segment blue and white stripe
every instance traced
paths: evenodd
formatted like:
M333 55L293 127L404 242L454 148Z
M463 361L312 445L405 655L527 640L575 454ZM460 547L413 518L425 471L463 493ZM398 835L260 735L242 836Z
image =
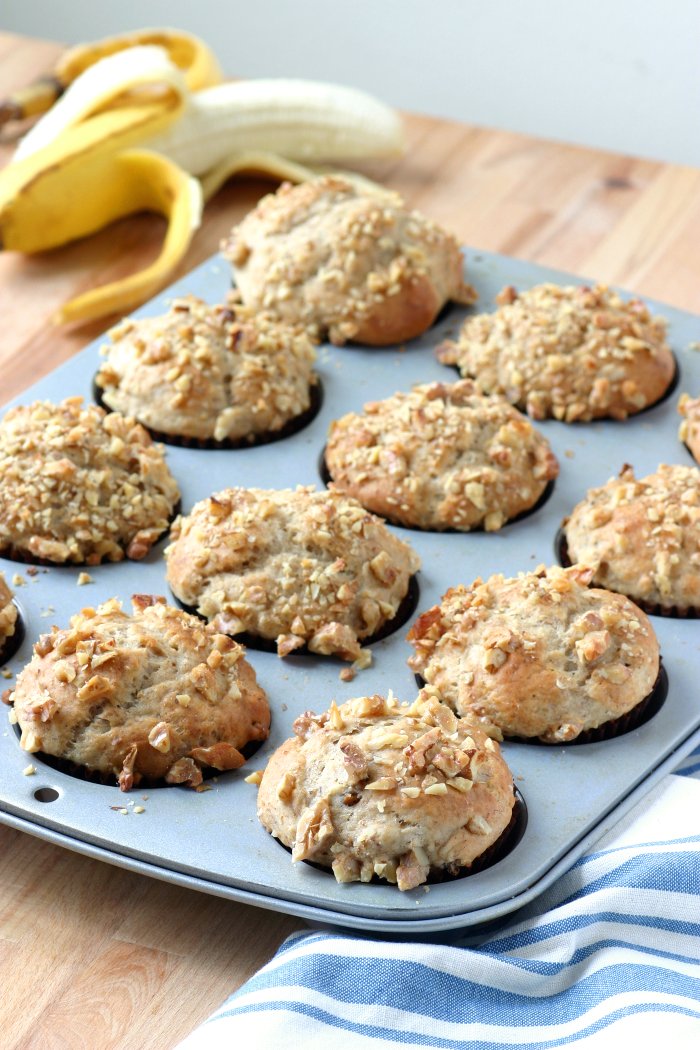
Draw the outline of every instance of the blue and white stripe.
M275 957L181 1045L181 1050L209 1050L213 1046L316 1050L332 1040L343 1050L394 1050L409 1048L490 1050L520 1047L541 1050L572 1044L585 1050L632 1045L643 1050L663 1041L664 1050L700 1047L700 779L696 779L700 758L697 752L679 770L684 777L668 776L618 826L507 927L476 948L359 939L328 933L301 933L287 940Z

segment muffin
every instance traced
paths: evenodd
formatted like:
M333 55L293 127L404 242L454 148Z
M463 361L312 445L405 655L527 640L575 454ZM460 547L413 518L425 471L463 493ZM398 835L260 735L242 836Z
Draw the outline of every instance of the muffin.
M130 616L115 598L95 609L87 608L71 619L69 629L54 628L36 643L32 660L19 675L11 699L24 750L59 757L91 773L116 777L124 792L145 778L195 786L202 782L202 768L231 771L245 762L240 749L250 742L267 739L270 721L268 701L239 645L192 616L166 605L163 598L136 594Z
M685 444L696 461L700 463L700 398L692 398L685 392L680 399L678 407L679 414L684 417L679 429L679 440Z
M641 300L623 301L617 293L600 284L592 288L543 284L523 292L507 287L498 295L499 310L467 319L456 342L446 342L436 349L438 358L445 364L457 365L462 375L474 377L483 392L501 394L536 419L554 418L568 422L605 418L624 419L661 399L675 377L675 359L665 340L665 321L653 317Z
M418 212L409 210L398 195L361 188L337 177L323 177L295 186L283 184L275 194L267 195L232 232L222 249L232 265L236 283L246 305L271 311L285 321L304 325L319 338L341 345L350 340L375 346L389 345L423 334L449 300L464 303L475 302L476 294L463 280L463 259L457 240Z
M0 660L7 658L6 651L9 641L15 634L18 612L13 600L13 595L5 580L4 574L0 571Z
M208 305L193 296L176 299L167 314L155 318L125 319L109 333L112 342L101 349L106 359L95 378L106 406L129 415L167 440L180 438L206 441L239 443L271 436L308 411L311 403L311 391L317 380L312 370L316 352L307 334L298 326L279 322L269 313L255 313L243 306Z
M71 397L56 405L46 401L10 409L0 424L0 553L19 559L95 564L105 560L142 559L166 528L179 500L179 490L167 467L161 448L153 443L145 429L134 420L117 413L108 414L94 404L83 408L82 398Z
M295 734L272 755L262 777L258 797L258 817L265 828L292 851L292 860L308 860L332 870L338 882L369 881L376 876L409 891L433 876L453 875L467 870L494 845L511 822L515 800L512 776L495 742L433 698L421 696L411 705L399 704L391 695L386 699L378 695L353 699L318 716L308 711L294 723Z
M588 586L594 571L579 565L568 568L542 568L508 580L499 575L448 590L441 603L421 615L407 635L416 652L408 661L441 700L449 704L459 715L481 725L497 727L504 736L536 739L555 744L568 742L602 726L610 726L641 704L653 690L660 668L659 646L647 616L626 597Z
M632 467L626 464L618 476L599 488L592 488L564 522L563 530L569 559L593 566L595 584L627 595L651 612L693 615L700 607L700 470L695 467L663 464L654 473L637 480Z
M166 550L168 583L176 597L213 623L218 630L234 636L243 632L274 642L281 657L305 645L313 653L337 655L346 660L361 659L361 640L370 638L395 617L421 561L411 548L391 534L382 521L367 513L356 501L339 493L298 486L296 490L227 489L196 504L188 516L177 519L172 528L172 542Z
M366 404L362 414L350 413L331 424L325 460L335 487L357 498L364 507L398 524L425 529L496 530L512 518L533 507L558 473L558 463L548 444L525 417L503 399L478 395L473 382L465 380L451 385L437 383L415 386L410 393L398 393L385 400Z

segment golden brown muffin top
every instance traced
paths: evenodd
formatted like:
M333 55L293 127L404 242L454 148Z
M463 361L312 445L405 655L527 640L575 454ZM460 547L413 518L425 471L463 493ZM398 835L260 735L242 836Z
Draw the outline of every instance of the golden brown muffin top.
M6 581L4 574L0 570L0 654L7 639L14 635L18 613L13 601L13 594Z
M398 393L384 400L366 404L362 413L350 413L331 424L326 453L326 463L336 486L356 498L370 510L402 524L429 529L472 529L482 525L487 530L498 530L506 521L535 504L550 481L558 475L558 463L548 444L525 417L503 399L478 395L473 382L465 380L450 385L437 383L416 386L408 393Z
M446 301L474 302L475 292L463 282L463 260L457 240L419 213L408 209L398 195L361 188L341 178L326 176L295 186L283 184L276 193L267 195L231 234L222 249L233 266L237 284L245 302L274 311L279 317L305 324L311 331L340 345L351 339L377 345L401 341L419 334L429 326Z
M122 790L127 790L143 776L166 779L169 783L201 784L203 765L222 770L238 768L245 761L239 750L249 741L266 739L269 727L269 706L239 645L192 616L165 604L162 598L136 594L133 615L126 614L116 598L73 616L67 629L54 628L36 643L32 660L19 675L10 701L22 732L21 747L30 752L41 751L70 761L89 770L117 776Z
M594 572L580 565L565 569L552 567L506 579L500 575L448 590L440 603L420 616L407 636L417 651L408 664L421 674L433 692L464 717L497 727L504 736L532 737L551 743L571 741L583 732L618 718L641 702L652 690L659 671L659 646L649 620L643 612L623 596L587 586Z
M177 298L165 315L153 318L126 319L108 333L112 342L101 350L106 359L96 378L105 402L112 408L135 417L144 425L166 434L214 440L239 440L281 429L287 422L309 409L315 350L306 332L297 325L283 324L268 312L255 312L241 304L209 305L192 296Z
M167 526L179 498L178 486L168 470L161 446L155 445L145 429L133 419L105 411L95 405L84 406L81 397L70 397L56 405L44 400L9 410L0 424L0 548L55 562L98 564L101 560L142 559Z
M655 473L636 480L632 466L625 465L617 478L610 479L604 486L592 489L574 509L564 525L569 557L593 566L595 583L653 606L683 610L700 609L700 471L697 467L662 464Z
M679 428L679 440L684 442L697 462L700 462L700 398L691 398L687 393L683 393L679 399L678 410L679 414L684 417Z
M496 297L500 307L493 313L470 317L464 323L457 342L447 342L436 350L442 363L458 365L463 376L472 376L484 392L502 394L537 420L552 417L568 422L605 418L623 419L660 399L672 381L676 365L665 338L666 322L653 316L640 300L625 301L607 286L563 286L543 284L519 293L510 285Z
M338 882L367 881L376 875L407 891L425 882L431 872L454 873L469 866L495 842L509 824L514 804L513 779L495 741L434 699L421 694L413 704L400 704L391 694L386 698L378 695L353 699L318 716L308 712L295 720L295 734L271 758L263 775L258 797L258 814L265 828L291 848L293 860L308 859L331 868Z
M196 504L189 515L178 519L171 530L172 541L166 551L168 584L179 599L197 610L227 634L247 632L276 641L280 656L306 644L311 651L354 660L361 657L360 640L369 637L395 615L421 562L411 548L393 535L383 523L350 498L340 493L300 486L289 490L228 489Z

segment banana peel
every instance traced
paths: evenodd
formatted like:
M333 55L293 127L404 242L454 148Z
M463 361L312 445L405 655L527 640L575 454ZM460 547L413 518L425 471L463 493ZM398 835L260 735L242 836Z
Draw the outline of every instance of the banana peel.
M198 181L162 155L144 150L133 150L105 156L103 173L106 180L120 187L120 210L122 215L144 210L162 214L168 221L167 233L159 256L150 266L135 274L92 290L69 301L51 319L56 323L86 322L114 313L127 311L135 303L149 298L158 291L186 252L193 236L201 221L203 202L201 186Z
M97 115L62 134L60 155L54 144L6 167L0 174L0 243L3 249L32 253L57 247L101 229L107 224L136 210L133 200L133 180L122 182L116 177L115 159L120 152L141 142L147 129L162 127L176 118L182 106L182 99L173 98L167 110L161 102L148 107L136 106Z
M173 28L146 28L70 48L59 58L54 71L54 77L65 86L71 83L87 69L98 61L117 52L143 45L152 45L160 47L166 52L171 62L183 72L189 91L197 91L223 81L223 75L216 57L209 47L198 37Z

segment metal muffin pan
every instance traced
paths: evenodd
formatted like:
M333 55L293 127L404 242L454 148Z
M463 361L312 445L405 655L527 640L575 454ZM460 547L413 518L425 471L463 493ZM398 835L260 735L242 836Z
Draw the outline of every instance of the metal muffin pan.
M653 617L670 683L667 699L652 719L622 737L596 743L555 747L506 742L502 749L526 802L529 822L520 843L497 864L470 876L404 893L387 884L337 884L332 875L304 863L293 865L287 852L263 830L256 817L256 788L244 782L291 733L292 720L305 709L325 710L331 701L392 689L401 700L412 700L418 688L406 661L412 650L405 640L407 625L373 647L374 663L348 684L339 680L340 661L308 656L279 657L250 648L247 655L271 701L271 737L242 770L221 774L201 794L184 787L147 788L130 792L73 777L22 751L12 725L0 731L0 821L87 855L201 891L300 916L308 921L407 936L466 929L472 933L503 919L541 893L665 774L700 743L700 707L696 693L700 628L696 621ZM593 485L601 484L629 461L641 477L663 462L693 462L677 436L679 391L700 392L700 355L688 346L700 337L700 319L657 303L651 306L670 321L669 338L681 371L677 391L657 406L628 421L565 425L552 420L537 424L558 457L561 471L549 500L534 513L493 533L436 533L396 529L422 556L418 613L438 601L448 587L496 572L512 575L556 560L554 543L562 519ZM274 487L321 483L318 463L332 419L419 382L456 380L456 373L436 362L433 346L456 330L467 310L454 307L422 338L398 348L320 347L317 368L325 389L321 411L308 427L281 442L231 451L167 447L168 463L181 488L183 513L217 489L232 485ZM168 594L161 540L146 560L89 568L94 583L77 588L78 567L53 567L30 578L26 566L0 558L9 583L17 572L28 582L15 590L25 619L26 639L7 665L15 674L30 658L32 643L53 623L63 626L78 609L118 596L128 609L132 592ZM524 288L541 282L580 283L579 278L508 258L467 250L467 273L479 294L477 310L495 309L494 297L505 283ZM17 403L81 394L90 401L100 339L23 394ZM216 256L141 309L135 316L158 315L174 295L192 292L213 303L222 300L231 284L228 266ZM22 775L29 763L36 767L35 775Z

